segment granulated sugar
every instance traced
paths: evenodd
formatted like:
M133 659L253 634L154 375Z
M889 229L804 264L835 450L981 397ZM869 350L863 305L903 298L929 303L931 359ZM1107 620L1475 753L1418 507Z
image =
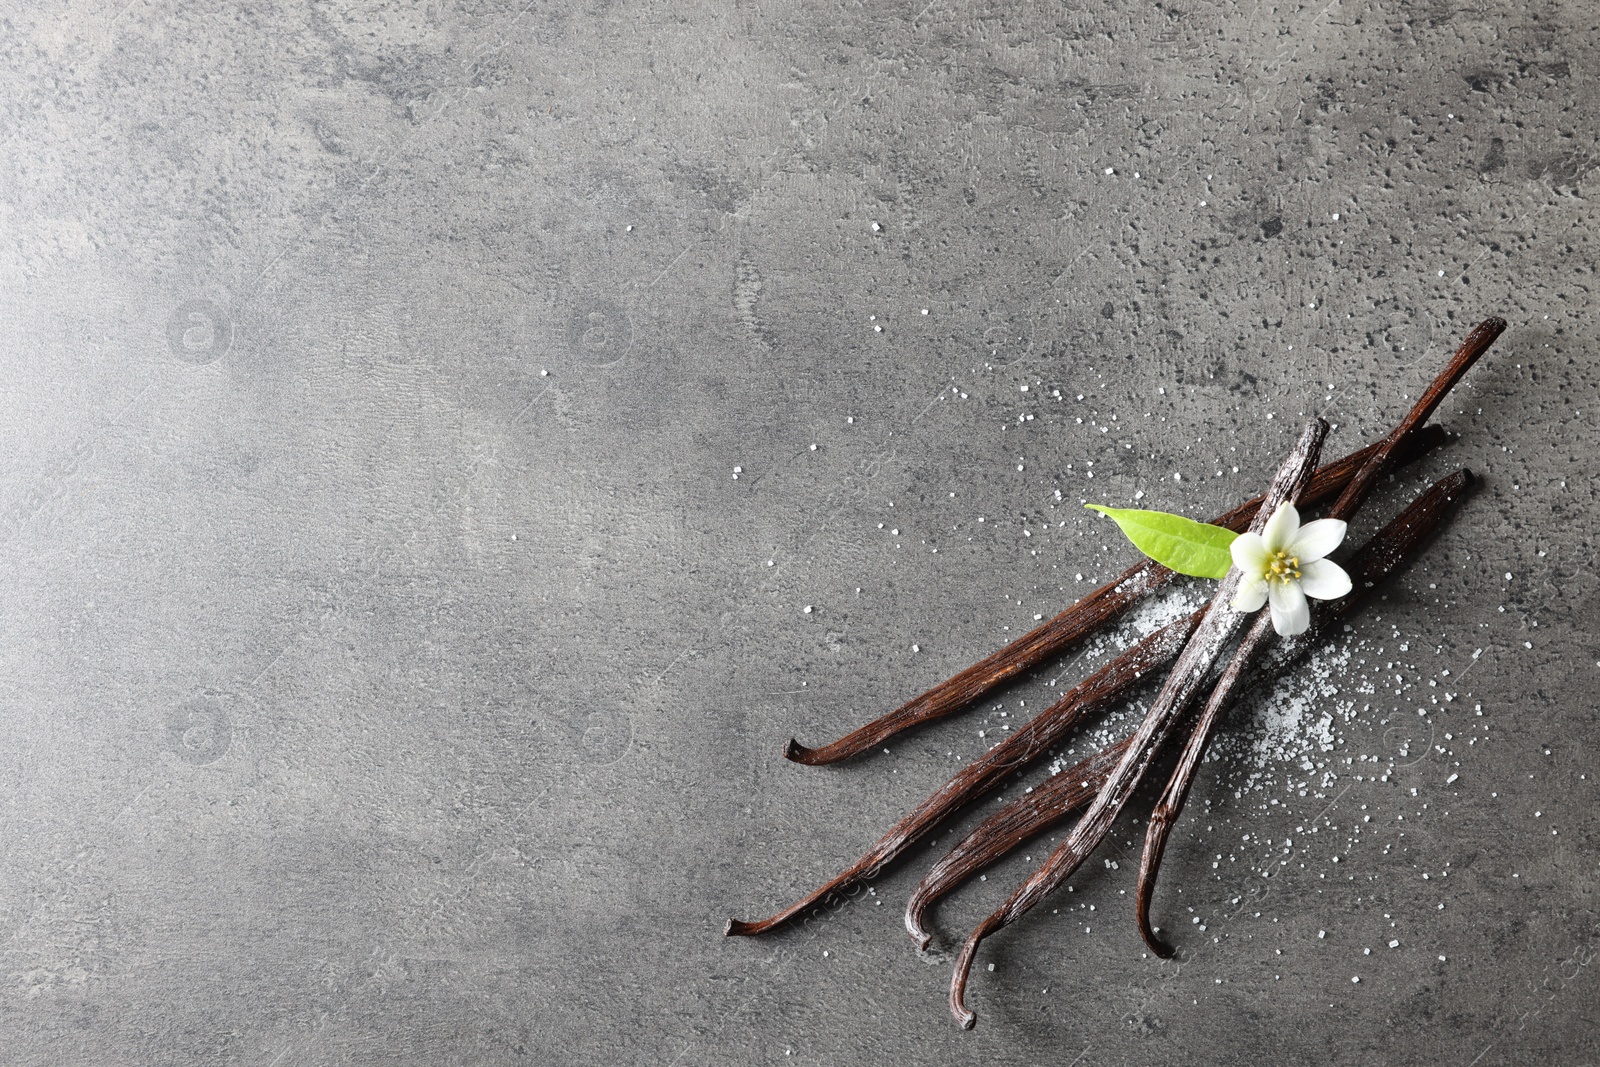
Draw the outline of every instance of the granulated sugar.
M1356 714L1353 701L1338 699L1352 656L1348 642L1336 647L1316 652L1301 665L1280 677L1265 696L1257 702L1248 732L1249 750L1257 769L1276 764L1299 764L1303 770L1315 769L1308 754L1331 752L1334 747L1334 714L1346 723Z
M1145 598L1122 619L1120 625L1108 636L1116 649L1124 650L1163 627L1186 617L1205 605L1210 589L1197 586L1172 587Z

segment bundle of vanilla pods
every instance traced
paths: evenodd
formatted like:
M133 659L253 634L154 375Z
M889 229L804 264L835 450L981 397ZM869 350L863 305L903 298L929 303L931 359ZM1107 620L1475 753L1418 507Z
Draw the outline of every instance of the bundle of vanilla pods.
M965 880L1040 833L1081 811L1081 816L1037 871L968 936L957 958L950 991L950 1011L964 1028L975 1026L976 1016L963 1002L968 976L981 940L1019 918L1067 879L1100 843L1169 740L1185 733L1184 748L1149 821L1136 898L1136 923L1150 950L1166 958L1175 950L1157 937L1148 919L1153 889L1170 828L1177 818L1220 717L1259 657L1271 650L1267 670L1281 671L1302 656L1412 556L1466 494L1474 478L1464 467L1438 481L1343 563L1353 582L1348 595L1316 605L1308 631L1280 641L1265 611L1252 618L1230 608L1240 575L1232 570L1207 605L1147 636L1075 686L1017 731L971 763L895 824L851 867L788 907L759 922L728 921L727 935L750 936L766 933L866 880L945 821L1051 750L1082 719L1109 706L1149 673L1171 667L1146 717L1135 732L1061 772L994 812L935 865L910 896L905 915L906 928L920 949L932 940L923 923L929 907ZM1213 520L1217 526L1258 531L1283 503L1309 509L1334 497L1326 517L1348 520L1356 513L1382 475L1427 453L1443 439L1442 430L1424 425L1445 396L1505 329L1505 321L1495 316L1478 325L1404 419L1386 437L1338 461L1316 468L1327 426L1320 418L1309 422L1266 493ZM1170 582L1174 572L1147 558L1049 621L933 689L828 745L807 749L791 739L784 756L801 764L824 765L856 756L913 727L949 715L1112 622L1136 602Z

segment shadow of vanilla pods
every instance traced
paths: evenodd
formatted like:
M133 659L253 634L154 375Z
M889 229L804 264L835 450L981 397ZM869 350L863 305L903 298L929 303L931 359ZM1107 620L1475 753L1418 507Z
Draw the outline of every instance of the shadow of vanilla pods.
M1217 593L1205 607L1150 634L1074 687L1006 740L992 747L889 829L853 866L782 911L757 922L730 920L724 933L742 937L766 932L875 874L945 819L1000 785L1004 779L1044 755L1082 716L1109 704L1151 671L1171 663L1172 668L1136 733L1071 768L1052 788L1060 796L1030 794L1006 811L1006 820L985 822L992 838L968 836L961 847L993 841L1008 848L1031 835L1027 819L1054 801L1062 814L1086 803L1087 811L1034 874L968 935L957 957L948 1004L963 1028L971 1029L977 1018L963 1003L971 968L982 940L1024 915L1077 869L1101 842L1155 761L1163 743L1189 721L1191 704L1211 684L1210 698L1188 729L1186 748L1152 819L1140 876L1139 919L1146 941L1165 950L1148 928L1148 906L1168 830L1179 813L1218 717L1278 621L1261 615L1212 684L1224 650L1263 601L1235 600L1245 564L1235 554L1235 565L1223 575ZM1497 316L1478 324L1400 424L1380 442L1318 472L1314 467L1328 424L1313 417L1266 493L1218 520L1234 529L1248 520L1254 537L1283 502L1312 503L1313 495L1339 494L1330 518L1348 520L1384 473L1436 443L1441 433L1423 426L1446 394L1507 327ZM1109 621L1133 602L1172 578L1171 572L1152 563L1137 566L1047 624L900 709L819 750L790 743L789 758L820 763L848 757L898 731L950 712ZM1464 470L1446 479L1384 531L1357 558L1363 591L1347 590L1348 610L1374 585L1412 551L1472 478ZM1277 550L1288 580L1300 580L1299 550L1292 541ZM940 887L960 881L952 864L937 871ZM1282 628L1293 634L1309 622L1302 596L1297 621ZM925 941L918 912L911 914L907 926ZM1284 650L1292 655L1307 642L1297 641ZM1425 510L1439 502L1439 516Z
M888 713L830 743L810 749L791 738L784 751L785 759L809 765L826 765L863 753L907 730L952 714L1018 675L1037 666L1114 621L1142 599L1165 586L1177 575L1147 557L1049 620L989 656ZM1375 442L1318 470L1306 492L1305 503L1314 504L1341 492L1384 442ZM1430 425L1408 435L1393 460L1405 465L1432 451L1444 438L1444 430ZM1258 496L1214 519L1212 524L1241 532L1253 518L1263 499Z
M932 941L925 924L928 910L970 877L992 865L1025 842L1054 827L1083 807L1096 795L1127 747L1128 737L1054 775L990 815L937 862L910 895L905 914L906 930L921 949ZM1330 627L1361 607L1378 586L1411 557L1463 499L1474 478L1464 468L1440 480L1372 538L1348 562L1355 585L1351 593L1314 613L1311 630L1281 644L1262 673L1269 675L1280 673L1308 654L1327 634Z

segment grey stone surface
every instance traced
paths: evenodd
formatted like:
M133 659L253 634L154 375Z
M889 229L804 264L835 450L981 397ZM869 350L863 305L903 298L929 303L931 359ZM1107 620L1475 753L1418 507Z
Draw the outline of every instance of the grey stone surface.
M0 694L0 1044L6 1064L723 1064L1592 1063L1600 1060L1596 581L1595 167L1599 17L1586 3L1038 4L557 3L234 5L119 2L7 5L0 126ZM860 897L761 942L720 938L727 916L760 917L836 871L929 789L1113 648L1104 638L976 709L848 766L809 770L779 758L786 738L822 742L912 695L1057 611L1133 558L1083 499L1209 515L1260 489L1311 410L1335 421L1339 453L1390 426L1470 325L1493 313L1511 328L1439 417L1460 438L1375 498L1363 531L1443 472L1467 464L1486 482L1418 566L1306 670L1254 694L1232 717L1174 838L1155 912L1184 949L1173 964L1144 957L1129 918L1139 827L1130 819L1061 897L985 949L972 991L981 1026L961 1034L944 1010L950 947L1027 869L1018 858L938 911L939 950L920 960L900 930L900 905L935 853L924 846ZM1075 743L1108 739L1137 712L1123 709Z

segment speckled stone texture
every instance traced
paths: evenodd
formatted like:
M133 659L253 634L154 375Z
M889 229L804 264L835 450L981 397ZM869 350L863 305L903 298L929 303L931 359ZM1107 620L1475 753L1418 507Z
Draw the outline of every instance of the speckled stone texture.
M13 1065L857 1064L1580 1064L1600 1062L1600 819L1595 290L1600 14L1591 3L797 3L195 3L13 2L0 32L0 396L0 1058ZM1028 869L1019 856L938 909L936 950L920 959L901 930L900 906L937 851L924 845L853 900L761 941L722 939L726 917L760 918L833 873L947 775L1135 635L1206 591L1198 581L971 711L839 768L785 763L785 740L828 741L1019 635L1134 558L1084 500L1211 515L1262 489L1309 412L1327 416L1338 455L1391 426L1473 323L1499 313L1511 326L1438 417L1458 438L1379 492L1353 533L1361 537L1439 475L1466 464L1485 482L1415 568L1311 663L1235 708L1173 837L1154 912L1182 949L1174 963L1145 957L1131 924L1136 812L1055 901L985 946L970 995L980 1027L962 1034L944 1008L952 948ZM1128 728L1149 691L1074 739L1075 756Z

